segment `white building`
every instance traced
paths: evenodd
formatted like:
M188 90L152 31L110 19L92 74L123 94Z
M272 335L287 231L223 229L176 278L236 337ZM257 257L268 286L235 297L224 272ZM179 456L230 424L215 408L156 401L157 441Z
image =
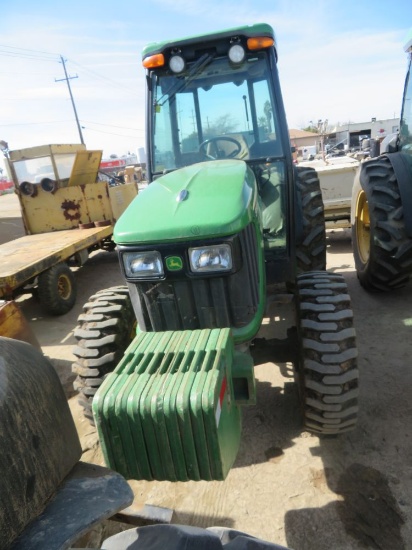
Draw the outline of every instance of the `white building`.
M366 138L370 138L379 140L384 138L389 134L397 132L399 130L400 118L386 119L385 120L373 118L368 122L354 123L350 122L337 126L331 130L328 137L330 142L334 141L336 145L341 144L343 149L358 149L362 140Z

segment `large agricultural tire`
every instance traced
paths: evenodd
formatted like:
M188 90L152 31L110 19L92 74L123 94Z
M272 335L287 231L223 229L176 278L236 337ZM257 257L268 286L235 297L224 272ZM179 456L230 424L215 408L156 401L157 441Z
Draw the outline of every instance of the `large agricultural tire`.
M295 369L299 390L304 425L307 430L322 435L334 435L350 431L356 426L358 410L358 378L356 336L353 324L353 314L346 284L342 275L319 271L300 275L297 279L298 302L297 307L297 321L299 338L300 356Z
M93 424L92 401L105 376L114 370L136 333L136 321L127 286L119 286L96 292L83 307L83 312L78 319L78 325L73 333L78 342L72 351L77 360L72 366L72 370L77 376L74 382L74 388L79 394L79 402L83 409L85 417Z
M76 283L74 275L70 268L64 263L60 263L53 266L39 275L38 280L38 295L42 308L48 313L52 315L63 315L72 309L76 301L77 291Z
M388 157L380 157L363 163L360 169L359 178L354 184L352 203L352 244L356 271L360 283L367 291L388 291L400 288L406 285L412 271L412 239L406 235L402 201L396 176ZM404 205L411 209L412 205Z
M297 179L296 177L297 192L300 197L300 201L302 212L302 237L296 248L297 273L303 273L309 271L326 270L326 235L324 211L324 207L319 179L315 169L308 167L296 167Z

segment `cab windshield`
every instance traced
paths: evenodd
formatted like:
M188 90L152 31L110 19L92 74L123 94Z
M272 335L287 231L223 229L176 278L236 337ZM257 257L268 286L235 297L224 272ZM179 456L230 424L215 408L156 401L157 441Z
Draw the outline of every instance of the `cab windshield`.
M25 181L35 184L40 183L43 178L58 179L66 179L70 178L76 156L76 153L70 153L66 154L55 154L54 159L55 165L53 166L51 155L29 159L25 159L14 162L14 170L17 177L17 183L20 184ZM57 173L54 172L56 167Z
M281 141L274 90L267 51L247 55L242 64L235 66L225 57L217 58L207 52L187 66L179 76L174 75L168 68L152 72L151 122L151 171L154 179L170 171L200 162L224 159L237 159L245 161L255 174L262 211L262 219L266 248L277 254L285 252L287 239L285 222L287 209L286 176L286 163Z
M278 124L270 80L267 55L264 51L248 56L240 66L235 66L226 58L215 58L210 54L205 54L193 63L189 64L181 74L175 75L168 69L154 72L152 78L153 101L152 120L152 173L156 175L195 163L209 160L233 158L249 161L270 157L283 157L282 148L278 135Z

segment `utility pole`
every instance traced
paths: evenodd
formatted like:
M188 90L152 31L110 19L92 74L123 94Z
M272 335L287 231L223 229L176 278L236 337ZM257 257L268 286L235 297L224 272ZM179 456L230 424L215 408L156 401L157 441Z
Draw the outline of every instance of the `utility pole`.
M81 143L84 144L84 140L76 109L71 89L70 83L70 79L78 78L78 76L71 76L69 77L66 70L65 61L63 57L64 56L60 56L61 62L63 66L65 77L64 79L55 79L55 82L66 81L67 83L68 88L70 97L72 104L75 117L79 133Z

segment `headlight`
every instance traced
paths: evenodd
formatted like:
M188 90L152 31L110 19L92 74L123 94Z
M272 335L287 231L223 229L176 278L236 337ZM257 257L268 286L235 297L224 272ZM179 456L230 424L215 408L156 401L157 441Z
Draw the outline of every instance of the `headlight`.
M222 244L220 245L216 245L204 247L192 248L189 249L189 255L191 270L196 273L205 272L224 272L232 270L232 259L231 248L229 244Z
M146 251L142 252L127 252L123 254L123 262L126 274L128 278L144 279L148 278L157 279L162 278L164 274L164 270L160 253L156 251Z

